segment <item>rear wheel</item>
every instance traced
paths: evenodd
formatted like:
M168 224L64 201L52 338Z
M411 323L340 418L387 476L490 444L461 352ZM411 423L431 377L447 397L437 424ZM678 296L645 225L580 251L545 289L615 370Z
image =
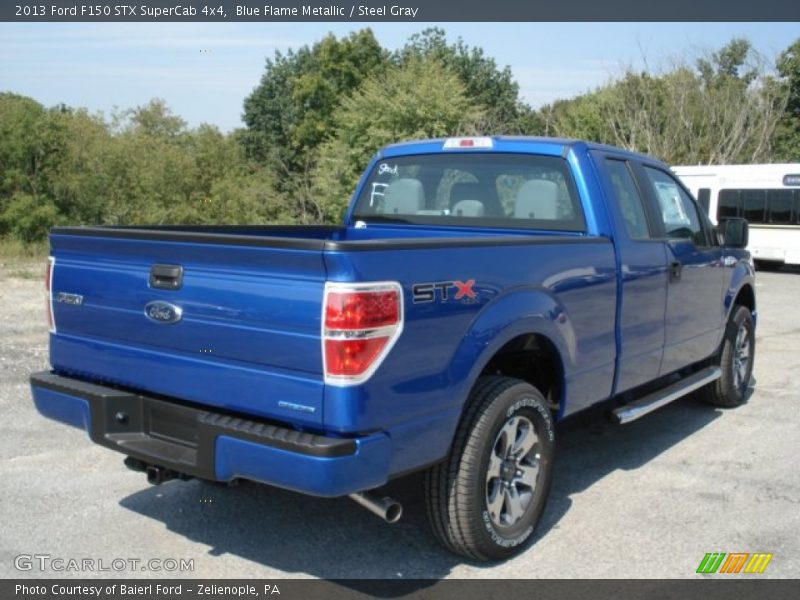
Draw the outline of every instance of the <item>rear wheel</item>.
M721 377L706 388L706 400L715 406L729 408L739 406L747 400L747 392L752 373L755 350L755 341L753 321L751 312L747 307L736 305L733 310L726 330L720 357Z
M451 452L447 459L427 472L425 480L426 508L433 531L440 542L453 552L478 560L494 560L508 558L521 551L529 541L544 509L550 485L554 450L554 431L552 419L544 397L540 392L526 382L514 378L490 376L479 379L470 397L464 418L457 431Z

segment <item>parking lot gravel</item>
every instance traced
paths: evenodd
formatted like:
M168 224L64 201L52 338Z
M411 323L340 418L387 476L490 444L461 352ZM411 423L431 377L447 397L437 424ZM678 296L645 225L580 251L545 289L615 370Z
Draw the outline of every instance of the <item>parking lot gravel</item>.
M389 526L348 499L318 499L251 483L228 487L195 481L174 481L155 487L122 465L122 455L91 445L84 433L40 417L32 405L27 379L31 372L47 368L47 337L41 265L0 264L0 523L0 577L20 577L373 578L692 578L706 552L767 552L775 554L762 577L800 578L800 385L794 378L800 371L800 271L758 272L758 318L754 392L745 406L731 410L714 409L693 397L683 398L627 426L614 426L597 413L579 416L558 425L556 468L550 499L532 548L511 561L486 565L469 563L441 549L429 534L425 520L419 475L389 483L387 491L404 503L404 518ZM61 571L27 564L16 557L34 554L93 561L94 571ZM109 567L115 559L141 561L118 570Z

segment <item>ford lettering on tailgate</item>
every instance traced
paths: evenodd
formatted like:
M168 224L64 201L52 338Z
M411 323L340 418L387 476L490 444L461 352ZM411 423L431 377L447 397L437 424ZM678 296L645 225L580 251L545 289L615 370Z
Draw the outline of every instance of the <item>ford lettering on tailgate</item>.
M182 309L172 304L162 301L151 301L145 307L145 315L151 320L160 324L171 324L176 323L182 319Z

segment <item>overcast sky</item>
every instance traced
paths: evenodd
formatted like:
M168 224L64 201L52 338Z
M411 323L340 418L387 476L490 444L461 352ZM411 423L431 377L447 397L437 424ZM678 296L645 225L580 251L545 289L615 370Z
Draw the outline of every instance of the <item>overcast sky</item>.
M115 107L130 108L158 96L192 125L211 122L227 132L241 125L242 101L258 83L266 59L278 51L313 43L331 31L339 37L362 27L371 27L381 44L390 49L400 48L411 35L435 24L445 29L451 41L461 36L468 45L481 47L502 66L510 65L525 100L536 108L557 98L570 97L602 84L627 64L642 66L644 57L651 66L662 64L672 56L716 49L737 35L748 38L759 51L771 59L800 37L799 23L407 23L385 24L333 23L210 23L42 24L0 23L0 90L28 95L48 106L60 103L108 113Z

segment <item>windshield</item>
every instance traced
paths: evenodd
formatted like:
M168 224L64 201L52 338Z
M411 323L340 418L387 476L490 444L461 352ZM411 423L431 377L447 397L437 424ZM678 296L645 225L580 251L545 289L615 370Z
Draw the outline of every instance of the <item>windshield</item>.
M385 159L375 164L358 199L353 215L354 220L403 222L421 224L545 229L575 231L585 231L585 222L569 167L564 159L551 156L495 153L455 153L406 156Z

